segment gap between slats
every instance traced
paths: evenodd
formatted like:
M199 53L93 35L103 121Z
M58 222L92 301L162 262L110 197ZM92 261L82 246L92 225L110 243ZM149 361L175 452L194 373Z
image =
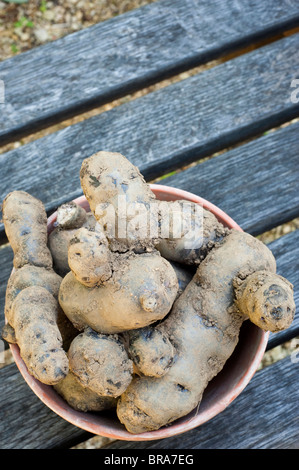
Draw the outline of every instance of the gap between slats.
M39 139L47 135L49 135L90 118L98 115L129 102L133 101L141 97L198 74L238 57L275 42L285 37L294 35L299 32L299 26L275 35L271 37L254 42L246 47L242 46L231 52L223 53L220 56L190 68L185 69L166 77L161 76L155 80L139 87L135 85L135 89L127 94L113 97L110 99L98 104L93 100L89 108L82 111L72 112L70 116L59 119L59 115L55 116L56 122L46 122L39 128L37 127L33 132L29 130L22 135L16 135L8 143L0 141L0 155L14 149Z

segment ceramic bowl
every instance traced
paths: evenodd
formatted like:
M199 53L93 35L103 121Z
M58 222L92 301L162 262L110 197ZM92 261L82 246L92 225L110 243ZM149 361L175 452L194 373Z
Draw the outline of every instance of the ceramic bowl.
M177 435L197 427L214 417L225 409L243 390L249 382L256 371L265 351L269 334L248 321L242 324L239 342L233 354L226 363L223 369L209 384L205 391L200 405L186 416L159 430L138 434L130 434L118 420L114 410L96 413L75 411L58 395L52 387L41 383L31 376L20 356L18 345L10 345L16 364L28 385L44 404L65 420L80 428L94 434L122 440L139 441L160 439ZM191 193L174 188L161 185L150 185L158 200L174 200L183 199L201 204L204 208L209 210L227 227L242 231L238 224L219 208L204 199ZM53 230L56 217L56 212L48 218L48 233ZM88 211L89 206L84 196L74 200Z

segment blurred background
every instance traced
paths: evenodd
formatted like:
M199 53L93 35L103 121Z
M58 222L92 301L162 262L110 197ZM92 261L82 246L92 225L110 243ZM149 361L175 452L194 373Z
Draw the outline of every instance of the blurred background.
M67 34L71 33L139 7L156 0L60 0L0 0L0 61L40 45L59 38Z

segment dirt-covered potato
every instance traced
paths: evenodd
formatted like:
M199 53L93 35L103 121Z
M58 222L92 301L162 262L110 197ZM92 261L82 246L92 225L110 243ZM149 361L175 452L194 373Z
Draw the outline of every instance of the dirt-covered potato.
M79 411L88 412L88 411L97 412L111 408L115 408L117 403L117 399L113 397L101 396L96 393L88 388L83 386L76 376L70 371L65 378L61 380L58 384L54 385L55 390L63 397L72 408Z
M143 327L153 323L165 317L169 312L177 295L178 287L177 277L169 262L160 256L159 252L138 254L131 252L114 256L113 264L114 268L112 277L106 282L97 286L90 288L77 281L73 273L68 273L62 281L59 293L59 302L64 312L77 329L81 330L88 326L98 332L110 334Z
M91 210L90 214L72 202L59 208L56 227L47 240L47 219L43 204L23 191L11 192L3 202L3 219L7 235L13 249L15 272L11 275L7 288L5 314L8 322L3 332L8 341L17 343L29 372L40 381L54 386L56 390L73 408L83 411L98 411L115 406L118 418L130 433L141 433L156 430L186 415L199 405L207 385L222 369L238 343L241 324L248 319L264 330L275 332L289 327L294 317L295 309L292 284L276 273L276 263L273 254L262 242L247 233L224 227L213 214L197 204L183 201L158 201L138 169L121 154L101 151L84 160L80 172L81 185Z
M82 385L101 396L118 397L125 391L132 379L133 371L133 363L129 358L123 344L117 335L105 335L97 333L90 328L88 328L74 339L70 346L68 353L70 369Z

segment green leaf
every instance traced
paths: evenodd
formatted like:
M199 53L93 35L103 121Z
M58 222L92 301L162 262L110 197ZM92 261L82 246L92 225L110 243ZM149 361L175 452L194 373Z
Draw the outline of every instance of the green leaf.
M12 44L11 45L11 49L12 53L16 54L17 52L18 54L19 50L16 44L14 43Z
M39 10L44 13L47 9L47 1L45 0L41 0L41 4L40 5Z
M164 175L159 178L161 180L165 179L176 174L176 171L171 171L173 172L170 172Z
M27 27L32 28L34 27L34 23L30 20L24 16L20 18L20 20L14 23L14 27L17 28Z

